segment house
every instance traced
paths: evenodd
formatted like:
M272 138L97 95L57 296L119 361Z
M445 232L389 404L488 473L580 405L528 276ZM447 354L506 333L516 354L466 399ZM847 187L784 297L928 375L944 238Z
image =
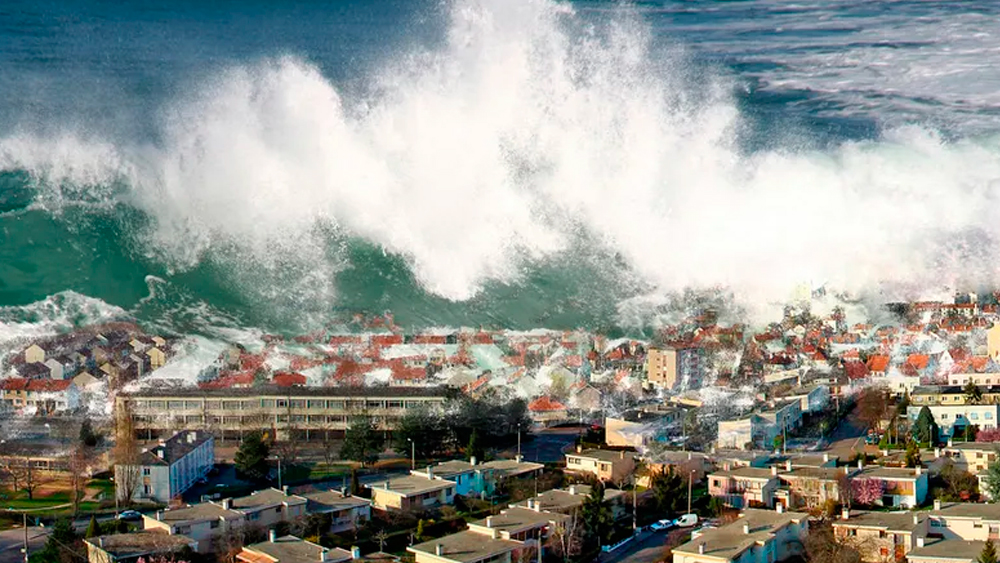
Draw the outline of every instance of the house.
M210 471L214 464L214 438L210 433L199 431L183 431L143 452L137 465L115 465L115 480L121 485L117 488L119 499L129 498L127 483L135 483L135 488L131 494L131 499L148 499L163 503L167 503L184 492Z
M897 468L874 466L868 466L854 473L851 481L873 480L880 484L882 491L880 499L873 504L891 507L914 508L923 503L928 491L928 475L921 467L911 468Z
M700 388L703 375L702 349L695 347L652 347L647 351L646 364L647 381L654 386L669 390L683 390Z
M918 540L927 537L929 520L926 515L918 513L892 513L843 510L841 518L832 522L834 535L860 552L862 561L874 563L890 560L900 561L912 550L918 546Z
M268 541L247 545L236 555L236 560L245 563L343 563L354 559L352 552L341 548L327 548L291 535L277 537L275 530L269 530Z
M212 503L203 503L183 508L159 511L152 515L143 515L143 526L145 530L173 535L183 535L197 542L197 553L212 553L219 547L219 543L228 531L241 527L244 523L243 514Z
M563 514L547 512L542 512L521 507L513 507L481 520L469 523L469 530L478 533L491 537L495 534L502 539L524 542L535 542L546 537L549 527L564 522L570 517Z
M453 503L456 492L456 483L446 480L411 474L403 477L395 477L379 483L368 484L365 486L371 490L372 506L380 510L419 511Z
M163 351L156 347L152 347L144 353L147 356L149 365L151 370L154 370L164 366L166 362L166 355Z
M49 358L43 362L43 365L47 367L49 371L49 377L54 380L62 380L64 375L65 366L58 360L54 358Z
M0 401L7 407L15 410L49 414L74 410L79 407L79 390L71 380L32 379L10 378L0 382Z
M672 549L674 563L698 563L741 562L770 563L803 554L803 544L809 530L809 514L785 511L780 507L775 511L747 509L733 522L721 527L693 533L690 541Z
M567 407L562 403L557 400L546 396L542 396L532 401L528 406L528 410L532 420L539 424L548 425L564 421L568 419L568 414Z
M987 504L975 503L951 503L934 500L933 509L929 514L930 533L948 539L973 540L983 541L1000 537L1000 505L991 503Z
M619 484L627 482L632 479L636 465L634 452L594 449L584 450L578 445L576 453L565 453L566 463L566 471L573 473L588 473L603 481Z
M495 469L491 466L479 465L473 456L468 462L461 460L455 460L444 462L419 470L410 471L415 475L424 475L431 479L436 478L454 482L456 486L455 493L464 496L480 496L489 495L494 492L496 484Z
M950 438L947 446L935 448L935 458L943 457L952 460L957 468L975 475L985 471L991 465L997 461L1000 450L1000 444L992 443L971 442L955 443Z
M25 349L24 354L25 364L35 363L44 363L46 356L46 352L39 344L33 344Z
M931 538L918 538L916 547L907 554L906 558L909 563L976 563L985 545L985 541L952 540Z
M580 383L582 385L576 386L571 390L570 404L575 408L584 412L593 412L602 409L602 393L592 385Z
M496 460L484 463L482 465L493 469L495 477L499 482L506 479L525 478L529 478L538 476L544 468L544 464L532 462L525 462L522 456L518 455L512 460Z
M821 383L816 383L808 385L799 386L781 394L780 399L787 401L799 401L801 413L814 413L822 411L828 404L830 400L830 391L829 386Z
M552 512L561 514L572 515L581 507L591 491L591 487L587 485L571 485L565 489L554 489L540 493L534 497L522 501L510 507L520 507L542 512ZM611 506L613 517L618 520L630 515L631 506L626 504L627 494L621 490L606 488L604 492L604 502Z
M329 514L331 518L330 533L338 533L355 529L361 524L371 520L371 501L333 490L323 490L300 493L307 501L306 510L308 514Z
M520 542L500 538L498 533L496 536L488 536L469 530L458 533L408 547L407 551L414 554L415 563L512 563L512 555L524 546Z
M286 491L271 488L253 492L251 495L231 499L224 507L244 514L245 521L261 527L270 527L280 522L290 522L306 515L307 499L297 495L289 495Z
M774 494L776 500L790 509L812 509L823 508L829 500L838 504L843 501L845 497L851 493L849 479L849 474L847 468L828 467L798 467L778 474L779 485Z
M637 480L638 485L645 487L650 487L653 476L665 471L671 471L687 479L690 474L695 482L699 482L715 468L713 462L705 453L686 451L662 451L655 454L648 454L644 459L644 470Z
M715 472L708 476L709 486L709 494L714 497L721 498L726 505L738 508L763 507L772 507L774 503L774 495L779 483L777 467L773 466L771 468L739 467L731 470Z
M100 536L85 539L89 563L134 563L141 558L148 560L152 557L159 556L169 557L188 549L197 552L198 545L196 541L183 535L171 535L155 532L135 532Z
M82 371L73 378L72 381L81 392L88 392L91 388L100 386L103 380L95 377L87 371Z
M672 429L676 427L684 411L675 407L659 411L655 410L639 409L630 410L617 417L605 416L605 441L608 446L641 448L655 442L667 441Z

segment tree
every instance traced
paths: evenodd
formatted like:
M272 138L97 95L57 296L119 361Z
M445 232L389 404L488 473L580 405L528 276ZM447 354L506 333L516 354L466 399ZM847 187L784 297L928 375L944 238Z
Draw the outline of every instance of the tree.
M384 444L384 435L377 427L375 419L367 414L363 413L354 417L345 434L344 443L341 450L341 458L360 462L364 466L377 461Z
M983 397L982 392L979 387L975 384L971 377L963 389L967 403L974 404L979 404L982 400Z
M936 444L938 440L938 427L929 408L925 405L920 410L915 424L916 428L916 433L918 441L932 445Z
M881 501L885 488L885 482L879 479L861 478L853 480L851 484L853 493L853 499L860 504L869 506L874 505Z
M806 560L812 563L861 563L861 555L859 550L834 534L830 523L824 522L810 527L810 531L805 540Z
M941 467L936 477L932 479L934 497L948 502L963 502L976 499L979 493L979 482L975 475L958 468L949 458Z
M869 387L863 390L858 400L858 404L857 413L858 419L877 432L881 431L881 423L887 413L889 405L887 391L881 387Z
M422 519L420 519L417 524L415 535L417 541L424 541L425 531L425 521Z
M90 448L96 447L100 442L101 436L94 431L91 422L89 418L85 418L81 424L79 432L79 440L81 445Z
M986 474L982 482L983 488L989 499L995 502L1000 500L1000 462L996 462L988 466Z
M350 494L354 496L359 496L363 493L363 489L361 485L357 469L355 468L351 468L350 479L351 477L350 486Z
M581 553L583 546L582 527L580 518L567 518L557 522L551 526L547 546L554 555L562 558L563 563L568 563Z
M906 467L914 468L920 466L921 466L921 456L919 446L912 440L908 442L905 454L905 463Z
M779 451L783 448L784 444L784 436L781 434L777 434L773 440L773 451Z
M671 513L679 511L685 501L686 496L686 483L682 477L674 471L673 466L666 466L652 477L651 487L658 512L663 513Z
M980 554L977 559L977 563L997 563L997 553L994 545L991 539L988 538Z
M470 459L475 458L481 460L483 459L483 449L480 443L479 438L478 431L474 429L470 436L469 441L466 447L466 456Z
M266 478L268 471L267 461L270 451L269 446L260 431L250 431L243 439L234 457L234 462L237 470L242 474L258 480Z
M88 526L85 533L85 538L92 538L101 535L101 528L97 520L96 515L92 515Z
M410 454L411 446L416 457L422 459L430 458L443 453L448 439L448 433L443 416L427 408L408 409L406 413L400 420L393 432L394 441L393 446L397 452Z
M698 409L692 408L686 412L683 424L683 432L685 436L690 436L696 433L699 427L698 414Z
M613 519L611 509L604 501L604 485L599 481L591 486L590 492L580 508L580 515L583 525L583 544L586 549L598 548L606 542L613 530Z
M131 405L129 401L121 399L117 402L115 414L115 444L112 454L115 465L115 476L116 498L122 501L126 506L130 505L141 484L141 468L139 464L142 453L135 433L134 418L131 411Z

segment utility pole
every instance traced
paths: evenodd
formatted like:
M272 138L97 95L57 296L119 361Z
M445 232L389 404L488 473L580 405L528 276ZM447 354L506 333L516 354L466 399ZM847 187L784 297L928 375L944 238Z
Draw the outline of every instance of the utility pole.
M517 459L520 460L521 452L521 424L519 423L517 427Z
M635 473L632 474L633 488L633 520L632 524L633 530L633 534L637 534L637 485Z
M411 470L415 470L415 443L413 439L411 438L407 438L407 439L411 444Z
M687 514L691 514L692 497L692 493L693 475L695 471L693 468L689 473L688 499L688 507Z
M28 544L28 535L27 516L27 512L22 512L23 522L24 535L23 540L23 550L24 558L23 556L24 563L28 563L29 559Z
M282 460L280 456L278 458L278 480L279 490L283 490L282 481Z

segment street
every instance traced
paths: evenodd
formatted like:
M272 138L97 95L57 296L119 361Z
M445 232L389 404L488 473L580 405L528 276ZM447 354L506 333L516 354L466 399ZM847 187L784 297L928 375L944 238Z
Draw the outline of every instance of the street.
M668 536L676 534L677 530L669 532L645 530L639 533L638 537L628 544L611 553L601 553L597 560L598 563L653 563L664 559ZM687 529L685 533L691 530Z
M540 463L564 461L564 453L580 435L582 429L575 427L569 428L555 428L538 430L534 433L532 441L522 445L521 451L525 460ZM516 451L509 451L505 453L512 458Z
M23 527L0 532L0 563L22 563L24 559L24 554L20 551L23 545L24 535ZM29 547L29 553L41 549L49 532L49 529L38 527L28 527Z
M858 420L856 414L856 410L851 410L841 421L837 427L831 434L829 438L830 444L828 449L829 453L839 456L842 462L848 461L859 444L867 431L866 425Z

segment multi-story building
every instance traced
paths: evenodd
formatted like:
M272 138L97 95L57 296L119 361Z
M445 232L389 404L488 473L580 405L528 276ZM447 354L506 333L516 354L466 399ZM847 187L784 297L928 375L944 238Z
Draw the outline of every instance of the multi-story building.
M635 461L635 453L631 452L594 449L584 450L578 446L576 453L565 453L567 472L580 474L584 473L593 475L600 480L619 484L629 481L632 477L636 466Z
M79 406L79 391L72 380L37 379L9 378L0 382L0 402L5 408L16 411L44 414L49 414L74 410Z
M987 540L1000 541L1000 505L992 503L985 504L975 503L948 503L934 500L933 510L929 514L930 532L945 539L974 540L983 541Z
M708 476L709 486L709 494L714 497L721 498L727 506L738 508L761 507L774 507L774 495L779 483L777 467L773 466L770 468L740 467L727 471L714 472Z
M845 496L850 494L849 476L847 468L825 467L800 467L778 474L780 484L774 494L777 501L782 503L791 509L814 509L824 507L829 500L838 503L843 501Z
M125 487L120 486L117 493L120 499L148 499L163 503L167 503L184 492L210 471L214 464L214 438L208 433L196 431L183 431L143 452L137 465L115 465L116 483L135 483L135 490L129 495Z
M170 558L186 549L197 551L198 547L197 542L183 535L172 535L150 532L137 532L98 536L85 539L89 563L135 563L141 559L148 560L158 557Z
M162 389L150 388L117 397L118 408L126 405L135 420L136 429L141 433L159 434L181 429L195 429L209 431L220 437L238 439L246 432L256 430L271 430L280 440L291 439L306 440L322 438L330 433L344 433L353 414L366 413L374 418L381 429L391 430L402 416L409 410L441 406L447 398L448 390L441 387L287 387L266 386L242 389L204 389L196 388Z
M646 366L648 382L658 387L673 390L700 389L703 375L702 349L695 347L659 347L648 349Z
M605 441L608 446L615 446L641 448L653 443L666 440L672 428L677 426L685 411L677 406L658 410L646 409L637 409L626 412L619 417L605 417Z
M935 458L943 457L952 460L957 468L975 475L985 471L991 465L996 462L1000 453L1000 444L992 443L968 442L956 443L949 439L948 445L935 449Z
M840 519L833 521L832 525L835 536L848 545L858 550L863 562L878 563L885 561L900 561L928 535L929 517L920 513L894 513L855 511L844 510Z
M694 533L690 541L672 549L674 563L770 563L803 554L803 544L809 530L809 515L805 513L787 512L779 505L776 511L748 509L742 512L738 519L727 525Z
M982 429L995 429L1000 415L1000 389L991 388L988 397L985 390L983 398L977 405L971 403L960 388L918 387L911 396L911 404L906 411L911 424L915 423L920 411L927 406L939 428L941 438L964 435L966 427L977 426ZM946 389L948 392L938 392Z
M801 425L802 414L800 401L792 400L777 405L771 408L734 420L719 421L717 425L718 429L717 447L721 449L746 449L759 448L768 449L772 448L776 437Z

